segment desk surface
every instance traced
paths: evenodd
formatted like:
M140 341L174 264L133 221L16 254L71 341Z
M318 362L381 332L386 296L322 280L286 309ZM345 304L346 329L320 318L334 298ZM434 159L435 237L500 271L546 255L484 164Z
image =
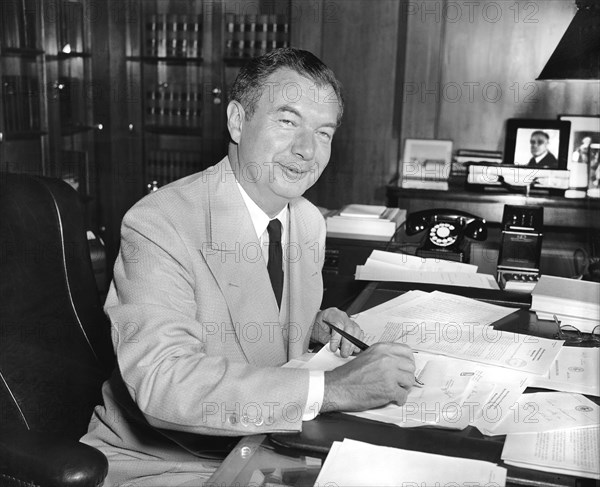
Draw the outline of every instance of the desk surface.
M504 465L500 458L504 440L503 436L487 437L471 426L459 431L453 431L434 428L401 428L397 426L338 413L328 413L304 424L302 433L262 435L242 439L213 476L208 485L223 487L229 485L253 485L257 487L264 485L312 486L333 441L339 441L349 438L381 445L489 461L505 466L508 470L507 485L534 486L600 486L600 481L585 479ZM529 311L529 297L517 293L493 292L477 292L475 297L473 288L454 288L455 294L461 294L497 304L506 299L505 304L520 307L518 311L495 323L494 328L548 338L556 332L551 322L538 320L535 314ZM351 314L372 307L416 287L413 283L370 283L347 311Z

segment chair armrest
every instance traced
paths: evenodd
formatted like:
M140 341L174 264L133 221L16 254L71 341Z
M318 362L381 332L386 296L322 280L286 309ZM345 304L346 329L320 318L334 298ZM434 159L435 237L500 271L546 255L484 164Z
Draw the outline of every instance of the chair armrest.
M74 440L59 437L55 435L24 430L26 431L0 431L0 484L9 486L12 479L15 485L21 485L25 482L45 487L63 486L68 487L96 487L102 484L108 472L108 463L106 457L97 449Z

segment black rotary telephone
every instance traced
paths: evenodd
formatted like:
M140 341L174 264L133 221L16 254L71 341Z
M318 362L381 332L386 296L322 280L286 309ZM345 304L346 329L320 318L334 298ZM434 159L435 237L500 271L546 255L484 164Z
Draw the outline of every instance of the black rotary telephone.
M464 241L464 236L470 239L482 241L487 238L487 226L485 220L468 213L457 210L447 209L432 209L409 214L405 224L405 231L408 236L422 232L426 232L420 245L415 254L422 257L431 257L462 262L467 262L469 256L468 243Z

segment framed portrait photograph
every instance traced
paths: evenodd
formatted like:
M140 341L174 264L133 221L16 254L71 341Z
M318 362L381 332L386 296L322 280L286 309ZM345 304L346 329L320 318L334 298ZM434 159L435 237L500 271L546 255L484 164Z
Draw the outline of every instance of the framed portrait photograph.
M571 123L565 120L533 119L508 119L506 125L506 137L504 157L504 164L542 169L565 170L568 164L568 152L569 136Z

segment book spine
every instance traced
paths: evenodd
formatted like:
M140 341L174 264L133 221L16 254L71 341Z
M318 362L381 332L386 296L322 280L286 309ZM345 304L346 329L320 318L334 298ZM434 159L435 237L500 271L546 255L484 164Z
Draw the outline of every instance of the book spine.
M177 45L178 33L177 29L178 25L178 16L173 14L167 16L167 29L166 52L166 57L174 57L177 55L178 49Z
M267 51L277 48L277 15L269 15L268 18L267 44Z
M157 57L158 53L158 18L156 14L151 14L153 15L148 16L146 24L146 33L145 46L146 44L145 52L147 56Z
M244 52L245 34L245 15L236 15L236 31L235 46L234 57L240 58L243 57Z
M197 58L202 57L203 41L202 39L204 30L203 29L203 14L198 14L195 18L193 29L193 37L192 37L194 48L194 53L195 51L194 57Z
M157 56L162 57L166 57L167 53L167 18L166 14L157 14Z
M244 56L248 58L255 56L256 52L256 26L257 20L255 15L246 15L245 34L246 39L245 43L245 47Z
M260 15L257 20L256 35L256 46L258 55L263 54L267 52L268 26L268 15Z
M235 15L232 13L227 13L225 16L225 57L233 57L234 48L235 26Z
M189 35L188 33L189 19L187 15L182 15L179 20L178 27L178 35L177 44L178 48L176 53L177 57L184 58L188 57L188 47Z
M276 48L281 48L288 47L289 42L289 24L287 18L287 16L283 15L278 15L277 18Z

